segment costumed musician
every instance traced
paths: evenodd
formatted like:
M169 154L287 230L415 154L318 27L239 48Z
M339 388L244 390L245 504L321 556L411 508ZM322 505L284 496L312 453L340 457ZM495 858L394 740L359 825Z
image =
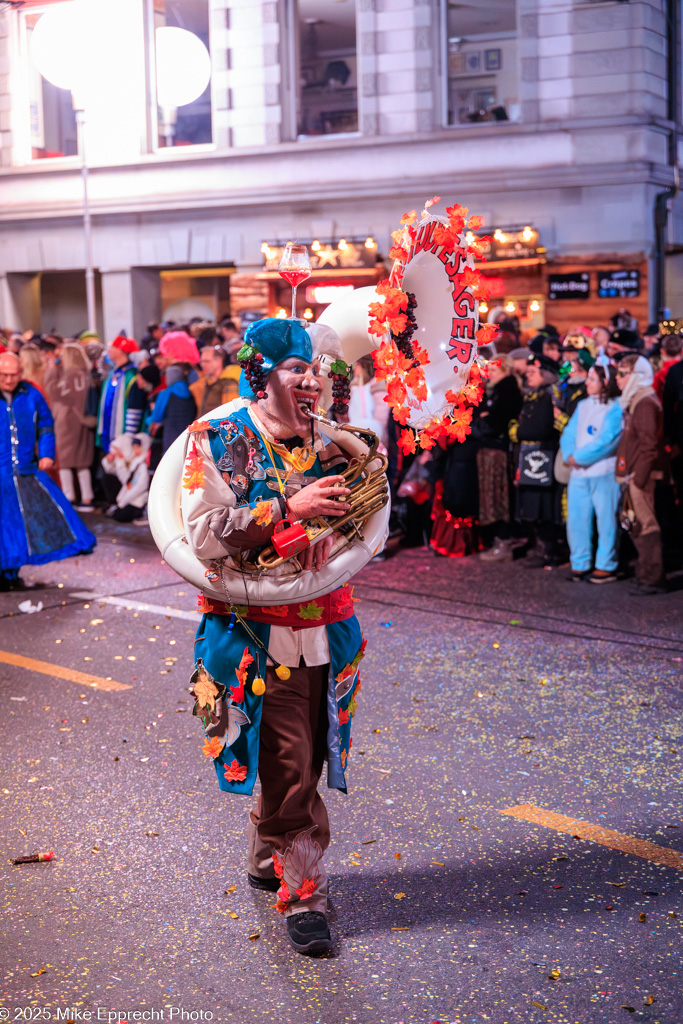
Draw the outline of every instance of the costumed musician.
M328 786L346 792L345 768L351 742L350 726L359 687L358 667L364 647L348 584L313 600L270 606L250 606L246 584L244 606L221 602L206 596L200 599L204 614L195 640L194 714L202 719L207 735L204 752L214 760L219 786L225 792L251 795L258 773L262 788L248 823L248 882L254 888L278 893L278 909L284 914L290 943L302 954L320 953L332 948L327 919L327 879L321 858L330 841L328 814L317 787L326 760ZM182 512L189 549L208 567L206 575L215 585L226 559L234 566L268 544L282 525L300 536L299 521L320 515L335 517L345 514L349 492L340 473L349 458L319 435L309 414L316 412L324 381L309 333L296 321L266 318L249 326L241 353L240 393L249 403L226 416L196 422L190 428L182 491ZM303 573L316 574L327 561L333 543L334 533L297 555Z

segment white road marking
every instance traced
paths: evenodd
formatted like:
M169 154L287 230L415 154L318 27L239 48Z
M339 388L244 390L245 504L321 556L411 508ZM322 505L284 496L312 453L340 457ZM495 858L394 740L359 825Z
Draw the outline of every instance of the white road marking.
M202 615L196 611L189 611L137 601L132 599L112 596L104 596L88 592L73 592L69 596L74 598L117 606L133 611L144 612L174 618L179 618L195 622L201 621Z

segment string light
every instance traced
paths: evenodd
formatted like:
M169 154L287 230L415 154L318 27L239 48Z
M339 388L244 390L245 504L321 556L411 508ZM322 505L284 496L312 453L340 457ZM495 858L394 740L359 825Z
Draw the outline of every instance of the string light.
M261 252L265 255L267 259L271 259L274 254L268 243L264 242L261 246Z
M341 238L338 243L338 249L342 252L347 250L348 248L348 244L345 238Z
M311 248L313 252L319 252L321 248L321 244L319 240L315 239L312 243Z
M475 236L473 232L469 231L466 234L465 239L467 244L470 245L474 242L475 238Z
M522 240L528 242L532 240L535 233L529 226L525 226L521 234Z
M489 309L488 304L483 301L479 303L479 312L482 313L488 313Z
M287 317L287 311L283 308L281 307L278 311L276 317L282 319L286 319Z
M377 248L377 242L370 236L366 238L364 245L366 249L373 250Z
M500 243L504 243L508 240L507 236L501 229L497 228L494 232L494 239Z
M304 310L303 315L303 316L306 320L310 320L312 319L314 315L313 310L309 307L308 307Z
M505 308L504 306L506 312L509 313L513 313L516 311L516 307L514 302L510 301L511 302L506 303Z
M530 303L529 308L531 312L538 312L540 309L540 303L536 300L532 300Z

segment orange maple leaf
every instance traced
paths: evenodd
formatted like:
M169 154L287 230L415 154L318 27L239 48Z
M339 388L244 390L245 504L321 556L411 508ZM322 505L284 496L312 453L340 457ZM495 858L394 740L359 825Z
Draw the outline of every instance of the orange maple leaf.
M410 430L403 430L400 438L398 441L398 445L402 450L405 455L415 453L416 449L415 434Z
M396 335L400 334L405 330L407 323L407 316L403 313L399 313L399 314L388 319L388 324L392 333Z
M476 333L477 344L481 346L488 345L495 341L499 334L499 329L498 325L492 324L483 324Z
M445 397L448 402L455 403L459 402L459 396L454 390L450 389L445 392Z
M422 365L426 365L430 362L430 358L428 353L426 349L421 347L413 341L413 351L415 359Z
M307 899L315 893L317 886L315 879L310 879L304 878L301 887L295 890L296 894L303 900Z
M185 473L183 478L182 487L189 490L191 495L196 490L202 488L204 484L204 461L203 456L195 440L193 443L192 448L185 462Z
M449 227L440 223L437 223L434 228L433 235L433 241L438 245L442 245L448 247L455 247L456 243L456 238L453 230Z
M395 245L390 248L389 253L389 258L398 260L405 261L408 255L408 250L401 246Z
M251 516L255 518L258 526L268 526L272 522L273 516L273 506L271 502L266 500L255 502L255 507L251 510Z
M414 209L407 213L403 214L400 221L401 225L408 225L413 223L417 218L417 213Z
M462 389L461 398L463 399L471 405L478 405L480 402L483 395L483 388L473 383L469 383Z
M449 436L453 437L458 441L462 442L471 431L471 423L473 412L472 408L463 408L461 407L455 410L451 421L446 427Z
M423 450L429 450L434 447L436 443L436 439L431 435L423 431L420 434L419 442L420 446Z
M203 752L205 756L213 758L214 760L218 758L223 749L223 745L218 737L212 737L211 739L207 738L203 746Z
M227 781L232 782L241 782L246 779L247 771L247 766L241 766L237 760L234 758L230 765L225 768L224 774Z
M485 220L482 216L478 215L473 215L469 217L468 224L468 229L475 230L485 225Z
M187 429L189 434L201 432L210 428L210 421L206 420L201 421L196 421L190 425Z
M247 678L247 670L254 660L253 656L249 652L248 646L245 648L239 664L235 671L238 681L238 686L230 688L232 700L236 703L241 703L244 699L245 685Z
M275 876L280 879L284 878L283 877L283 864L276 852L273 852L273 863Z
M411 414L411 409L406 406L400 406L393 409L393 416L396 421L405 427Z

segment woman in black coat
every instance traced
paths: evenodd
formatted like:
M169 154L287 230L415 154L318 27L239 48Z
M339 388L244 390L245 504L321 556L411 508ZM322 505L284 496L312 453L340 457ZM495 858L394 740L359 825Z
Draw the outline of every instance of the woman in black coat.
M512 561L514 547L520 544L512 538L511 522L512 516L512 465L509 435L510 422L518 418L522 405L522 394L512 370L512 359L505 355L489 363L489 379L480 409L480 415L473 425L473 432L479 443L477 454L477 466L479 497L479 521L482 540L491 546L480 556L487 561Z

